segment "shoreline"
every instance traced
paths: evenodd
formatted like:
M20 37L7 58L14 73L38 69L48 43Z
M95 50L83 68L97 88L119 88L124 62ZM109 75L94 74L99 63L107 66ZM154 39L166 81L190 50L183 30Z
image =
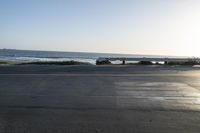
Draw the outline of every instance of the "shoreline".
M88 62L84 62L72 60L66 61L12 61L4 60L0 60L0 66L21 65L61 65L66 66L71 65L69 66L74 65L84 65L101 66L164 66L181 67L200 67L200 64L181 64L174 62L170 64L163 64L147 62L130 63L122 64L121 63L115 64L111 63L113 62L108 62L100 64L92 64Z

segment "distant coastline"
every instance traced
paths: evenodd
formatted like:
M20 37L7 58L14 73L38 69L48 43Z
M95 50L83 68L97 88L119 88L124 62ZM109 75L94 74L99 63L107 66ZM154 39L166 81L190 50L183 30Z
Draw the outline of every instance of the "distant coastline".
M169 56L151 55L144 55L126 54L119 54L103 53L77 52L69 52L51 51L44 51L26 50L9 49L3 48L5 49L0 49L0 61L5 61L24 62L38 62L51 61L51 62L60 61L58 62L67 61L86 62L92 64L96 64L96 59L98 59L100 57L132 57L136 58L145 57L157 58L162 57L184 57L182 56Z
M67 52L47 51L39 51L25 50L7 49L3 48L5 49L0 49L0 65L114 65L118 64L135 65L183 65L200 65L199 61L191 60L183 62L175 61L168 62L167 64L162 62L158 62L146 61L142 60L137 62L133 61L126 61L126 63L122 63L121 60L111 61L107 60L98 62L99 57L112 58L135 58L137 59L142 58L146 59L153 58L153 59L158 58L188 58L190 57L176 56L166 56L146 55L140 55L120 54L115 54L99 53L95 53L75 52Z

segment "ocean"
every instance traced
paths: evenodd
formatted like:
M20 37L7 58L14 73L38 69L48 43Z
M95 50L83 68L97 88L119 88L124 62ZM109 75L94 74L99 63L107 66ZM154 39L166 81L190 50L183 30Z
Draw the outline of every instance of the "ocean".
M135 58L146 57L156 58L165 57L178 57L176 56L167 56L149 55L145 55L127 54L121 54L95 53L77 52L67 52L49 51L40 51L22 50L4 49L0 49L0 60L7 61L23 61L27 62L42 61L68 61L72 60L76 61L87 62L93 64L95 64L97 58L98 59L100 57L131 57Z

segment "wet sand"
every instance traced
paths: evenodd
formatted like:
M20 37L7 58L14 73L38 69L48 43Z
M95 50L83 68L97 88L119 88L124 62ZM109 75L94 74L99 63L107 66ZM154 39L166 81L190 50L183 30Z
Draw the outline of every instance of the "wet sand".
M141 133L197 133L200 131L200 68L195 68L188 66L182 66L178 67L170 66L53 66L41 66L28 65L24 66L0 66L0 132L5 133L94 133L98 132L105 133L130 133L134 132Z

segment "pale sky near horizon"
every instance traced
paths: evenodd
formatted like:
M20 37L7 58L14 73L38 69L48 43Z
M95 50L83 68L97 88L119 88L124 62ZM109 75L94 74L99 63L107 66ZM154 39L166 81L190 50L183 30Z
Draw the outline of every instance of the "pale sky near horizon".
M200 56L200 0L0 0L0 48L18 49L41 50L66 51L113 53L142 54L167 55Z

